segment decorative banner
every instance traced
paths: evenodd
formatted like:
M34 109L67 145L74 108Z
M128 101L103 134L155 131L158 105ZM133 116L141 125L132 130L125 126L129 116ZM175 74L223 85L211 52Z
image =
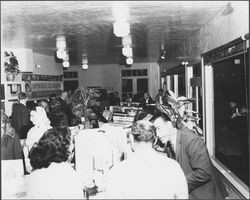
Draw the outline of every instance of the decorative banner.
M38 75L30 73L23 73L22 76L22 81L62 81L62 75Z
M48 91L52 91L61 90L62 88L62 82L57 82L49 81L51 82L37 81L32 81L31 84L31 91L33 92Z

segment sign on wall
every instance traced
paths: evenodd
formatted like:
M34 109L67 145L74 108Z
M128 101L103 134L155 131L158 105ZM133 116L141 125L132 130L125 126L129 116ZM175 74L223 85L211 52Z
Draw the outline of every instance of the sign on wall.
M22 75L22 81L25 81L25 91L29 97L30 98L36 98L47 97L52 93L56 93L54 94L59 95L61 90L63 89L62 76L63 75L40 75L29 73L25 73L23 74Z
M45 91L51 91L58 90L62 89L62 82L55 82L49 81L51 82L47 81L48 82L40 81L32 81L31 84L31 90L32 92Z

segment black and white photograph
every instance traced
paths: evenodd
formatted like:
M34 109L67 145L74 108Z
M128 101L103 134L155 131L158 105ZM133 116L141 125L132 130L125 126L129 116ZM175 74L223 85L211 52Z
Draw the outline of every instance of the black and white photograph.
M75 1L12 1L2 0L1 5L1 69L1 199L175 199L249 199L250 168L249 163L250 144L249 85L249 1Z

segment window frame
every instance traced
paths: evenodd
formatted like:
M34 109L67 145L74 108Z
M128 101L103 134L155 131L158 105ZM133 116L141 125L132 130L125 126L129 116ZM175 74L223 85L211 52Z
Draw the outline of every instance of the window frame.
M214 92L213 67L213 63L208 65L204 65L204 59L202 56L202 85L203 113L203 130L206 144L212 161L214 165L223 176L244 198L248 199L249 197L249 190L248 186L244 183L239 178L217 159L215 157L215 138L214 115Z

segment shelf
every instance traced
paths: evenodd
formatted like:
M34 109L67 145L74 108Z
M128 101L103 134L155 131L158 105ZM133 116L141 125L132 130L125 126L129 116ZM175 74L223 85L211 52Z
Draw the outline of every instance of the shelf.
M11 84L21 84L25 82L22 81L4 81L6 82L2 82L0 83L6 85Z

